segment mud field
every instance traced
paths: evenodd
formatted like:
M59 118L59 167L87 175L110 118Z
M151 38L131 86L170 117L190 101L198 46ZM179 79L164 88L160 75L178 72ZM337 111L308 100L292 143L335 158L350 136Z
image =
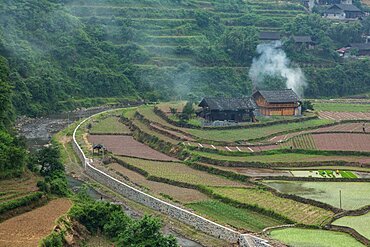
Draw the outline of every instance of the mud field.
M323 150L335 150L356 151L370 151L370 134L357 134L345 133L341 134L335 133L337 134L327 134L316 134L312 136L318 149Z
M68 211L72 205L71 201L67 199L57 199L50 202L46 205L31 211L12 218L0 224L0 246L13 247L37 247L40 240L51 233L57 219Z
M137 141L131 136L117 135L89 135L88 138L89 142L95 144L103 144L108 150L114 154L118 155L122 155L148 159L169 161L174 159L151 148Z

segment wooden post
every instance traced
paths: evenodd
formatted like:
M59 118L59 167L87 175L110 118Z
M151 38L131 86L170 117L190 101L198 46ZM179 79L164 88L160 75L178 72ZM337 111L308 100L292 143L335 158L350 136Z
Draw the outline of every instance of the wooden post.
M341 190L339 190L339 194L340 204L340 209L342 209L342 201Z

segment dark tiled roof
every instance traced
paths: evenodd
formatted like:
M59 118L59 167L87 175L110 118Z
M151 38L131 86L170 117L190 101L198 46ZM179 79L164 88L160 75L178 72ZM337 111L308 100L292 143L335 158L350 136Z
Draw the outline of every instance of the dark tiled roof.
M280 32L260 32L259 37L260 40L280 40L280 36L281 36Z
M361 51L366 51L370 50L370 43L352 43L349 45L352 49L353 48L357 49Z
M311 36L293 36L293 40L297 43L313 43Z
M285 90L277 90L271 91L263 90L257 91L254 95L259 92L265 100L269 103L285 103L296 102L300 101L300 99L296 93L291 89L287 89Z
M358 12L362 12L361 10L354 5L352 4L335 4L331 6L324 12L330 12L330 10L334 8L338 8L344 11Z
M236 98L214 97L206 97L200 102L199 106L204 107L209 107L211 111L212 110L226 111L229 110L233 111L238 110L252 110L256 108L256 106L253 100L249 97Z

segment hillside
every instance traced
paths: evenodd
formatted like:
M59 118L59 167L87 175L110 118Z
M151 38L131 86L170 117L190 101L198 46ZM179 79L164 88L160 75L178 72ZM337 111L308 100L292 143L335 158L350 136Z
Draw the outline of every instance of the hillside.
M359 60L341 61L335 50L351 42L360 42L364 33L369 33L370 21L335 24L316 15L308 13L299 0L290 0L277 2L268 0L233 1L163 0L150 1L118 0L43 0L35 2L30 0L5 0L0 5L0 55L7 59L11 69L10 78L16 92L13 103L20 114L37 115L84 106L90 106L108 102L131 101L139 99L156 100L176 99L189 97L189 93L198 98L207 94L248 95L252 89L252 83L248 75L252 60L256 55L256 48L259 42L259 31L281 31L285 42L283 47L289 58L304 70L308 84L304 94L310 97L330 97L351 95L369 91L369 60ZM317 44L317 49L311 50L294 46L291 41L291 35L311 35Z

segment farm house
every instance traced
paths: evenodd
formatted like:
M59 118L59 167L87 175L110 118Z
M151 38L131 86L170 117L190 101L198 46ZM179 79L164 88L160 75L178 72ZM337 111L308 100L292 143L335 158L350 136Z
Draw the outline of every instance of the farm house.
M296 93L291 89L284 90L276 90L272 91L260 90L255 92L252 97L254 100L257 106L259 114L266 116L294 116L301 115L301 106L300 108L301 103L300 99Z
M232 121L239 122L250 121L254 121L254 110L256 109L256 105L252 99L248 97L237 98L215 97L206 97L200 102L199 106L202 107L202 111L198 115L204 118L209 121Z

